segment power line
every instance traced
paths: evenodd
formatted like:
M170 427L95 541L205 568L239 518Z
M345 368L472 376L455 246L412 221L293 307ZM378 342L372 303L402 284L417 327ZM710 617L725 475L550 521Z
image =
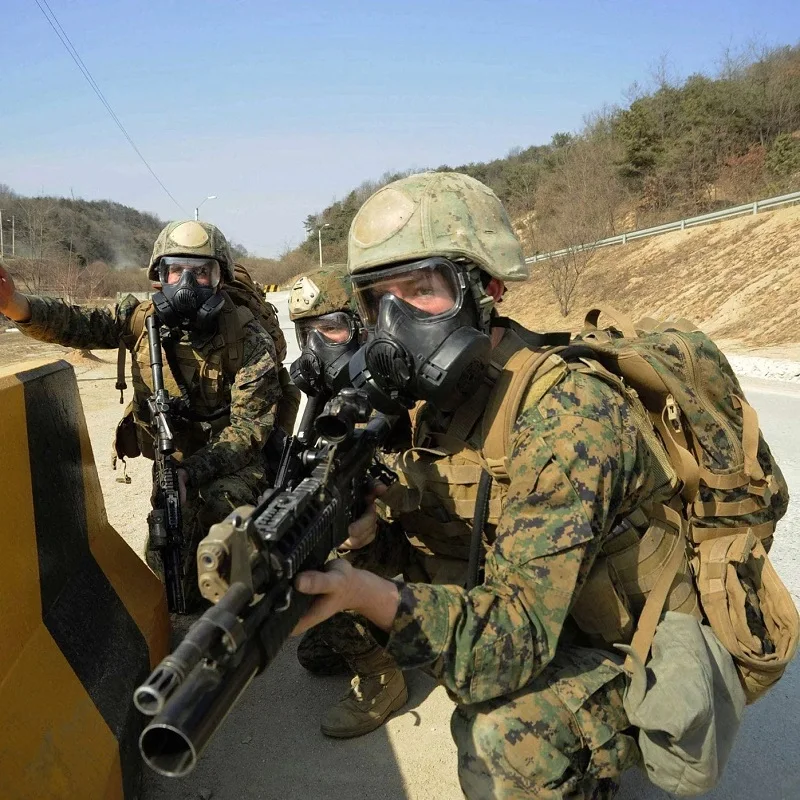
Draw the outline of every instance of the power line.
M46 0L35 0L36 4L83 75L124 136L154 179L169 197L185 215L185 210L168 189L152 168L141 152L108 102L88 69Z

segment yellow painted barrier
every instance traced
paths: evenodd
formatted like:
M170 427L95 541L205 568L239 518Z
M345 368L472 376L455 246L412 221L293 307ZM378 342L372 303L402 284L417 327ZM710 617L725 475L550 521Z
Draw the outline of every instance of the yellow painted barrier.
M141 768L137 744L141 721L131 702L133 689L168 651L169 623L163 589L157 578L108 523L74 373L69 363L32 362L0 370L0 710L0 799L5 800L129 800L137 794Z

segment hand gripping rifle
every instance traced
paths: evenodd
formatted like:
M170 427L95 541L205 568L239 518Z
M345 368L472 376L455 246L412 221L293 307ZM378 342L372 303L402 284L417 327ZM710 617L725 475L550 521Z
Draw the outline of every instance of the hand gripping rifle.
M364 498L373 477L388 479L387 470L374 464L376 453L390 433L393 420L381 414L373 416L365 427L356 428L355 423L367 421L371 411L362 394L346 388L327 405L316 426L322 444L303 450L301 460L307 474L294 487L269 489L255 506L240 507L213 528L198 548L199 584L204 597L216 603L190 628L182 642L133 694L138 710L154 718L140 735L140 749L146 764L163 775L175 777L189 774L210 739L250 681L268 666L314 598L292 591L293 578L302 570L320 568L331 551L346 539L349 521L364 510Z
M159 552L163 567L169 612L183 614L186 610L182 572L181 546L182 542L182 519L177 464L171 453L175 452L174 436L171 426L172 403L169 394L164 385L162 351L160 333L160 321L155 313L147 317L146 324L149 346L150 362L153 379L153 394L147 399L151 420L157 431L156 439L154 477L154 506L147 518L150 536L150 547Z

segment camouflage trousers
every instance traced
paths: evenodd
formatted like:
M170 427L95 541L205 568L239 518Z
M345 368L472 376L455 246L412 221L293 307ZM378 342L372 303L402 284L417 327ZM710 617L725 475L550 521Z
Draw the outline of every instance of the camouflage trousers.
M585 800L605 800L616 795L620 774L639 763L640 753L622 703L626 683L619 657L603 650L563 643L549 665L529 685L513 693L480 704L456 706L451 721L451 733L458 749L458 772L462 789L468 800L519 800L530 798ZM389 578L402 574L406 580L439 583L464 584L466 563L454 559L425 557L411 547L397 528L382 527L374 543L365 549L344 554L352 564ZM349 662L378 645L367 620L350 613L340 613L307 632L306 654L336 652ZM297 656L303 663L302 643Z
M602 650L565 645L560 647L554 659L542 673L527 686L513 693L479 704L457 706L451 720L451 732L458 749L458 771L462 790L469 800L514 800L533 797L546 799L603 800L616 795L620 774L639 763L640 753L622 703L625 681L618 658Z
M253 504L266 487L265 471L259 466L249 466L231 475L218 478L199 488L189 487L187 494L187 502L182 506L183 536L182 558L184 590L189 608L196 607L201 601L197 581L196 551L200 541L206 536L210 527L223 519L237 506ZM149 536L145 554L148 565L163 579L163 570L158 552L149 547Z

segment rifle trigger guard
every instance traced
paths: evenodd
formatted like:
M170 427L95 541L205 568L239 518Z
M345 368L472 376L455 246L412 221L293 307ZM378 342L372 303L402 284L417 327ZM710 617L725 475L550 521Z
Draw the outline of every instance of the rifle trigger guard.
M292 587L287 588L285 597L283 603L275 606L276 611L280 612L285 611L290 607L293 591Z

